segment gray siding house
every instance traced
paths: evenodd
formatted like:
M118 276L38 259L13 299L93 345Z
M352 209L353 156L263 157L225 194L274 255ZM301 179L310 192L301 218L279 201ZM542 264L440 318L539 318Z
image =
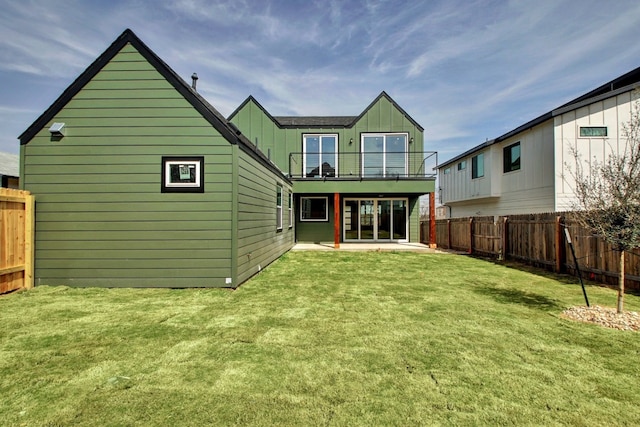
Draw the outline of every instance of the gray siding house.
M291 200L292 182L235 127L155 54L131 30L125 30L61 95L20 137L21 188L36 195L35 283L51 285L126 287L236 287L290 249L294 243L294 229L287 203Z

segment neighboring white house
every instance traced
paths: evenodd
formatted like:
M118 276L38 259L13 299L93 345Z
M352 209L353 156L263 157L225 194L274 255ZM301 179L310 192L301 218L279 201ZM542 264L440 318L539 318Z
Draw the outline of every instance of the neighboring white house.
M637 97L634 91L640 84L640 67L553 110L538 117L495 139L487 141L441 164L438 168L440 206L439 217L449 218L473 216L521 214L570 210L573 197L571 174L566 169L576 162L569 148L574 147L579 152L587 171L593 159L603 161L610 152L619 152L624 149L626 143L622 134L622 125L629 121L633 103Z
M19 156L17 155L1 152L0 153L0 187L17 188L19 187Z

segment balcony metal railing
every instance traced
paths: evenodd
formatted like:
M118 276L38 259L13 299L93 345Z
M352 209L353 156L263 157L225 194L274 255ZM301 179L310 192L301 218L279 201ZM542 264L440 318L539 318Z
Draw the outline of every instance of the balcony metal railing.
M417 179L422 178L426 179L435 178L437 174L437 152L431 151L426 153L404 152L361 152L357 153L351 152L346 153L342 152L337 153L333 152L313 153L294 152L289 154L289 176L296 179L347 179L351 178L368 179L391 179L410 178Z

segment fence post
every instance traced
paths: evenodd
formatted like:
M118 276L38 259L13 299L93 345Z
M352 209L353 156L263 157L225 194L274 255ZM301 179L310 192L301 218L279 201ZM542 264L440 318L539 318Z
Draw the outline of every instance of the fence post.
M564 272L565 268L566 258L566 250L564 242L564 236L563 232L564 222L562 216L556 216L555 223L555 264L555 271L558 273Z
M473 253L473 249L474 231L474 224L473 217L469 217L469 238L470 236L469 248L468 253L471 254Z
M503 216L502 231L502 260L506 260L508 252L508 218L506 215L504 218Z
M429 247L433 248L437 247L436 232L436 226L435 203L435 192L431 192L429 195Z
M25 196L25 256L24 285L25 289L30 289L34 287L34 257L35 253L34 249L35 231L35 197L29 193L29 194Z
M447 221L447 239L448 249L450 249L452 248L451 231L451 221L449 218Z

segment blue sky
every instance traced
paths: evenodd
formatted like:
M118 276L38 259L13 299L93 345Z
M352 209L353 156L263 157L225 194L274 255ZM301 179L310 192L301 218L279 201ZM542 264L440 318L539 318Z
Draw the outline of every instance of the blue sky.
M137 0L128 1L0 0L0 151L19 153L18 137L100 53L128 27L188 82L193 71L199 73L198 90L226 117L250 94L274 115L358 115L383 89L425 128L425 149L438 151L441 162L486 140L500 135L640 65L640 3L636 0L594 0L478 1L449 0L437 1L365 0L361 1Z

